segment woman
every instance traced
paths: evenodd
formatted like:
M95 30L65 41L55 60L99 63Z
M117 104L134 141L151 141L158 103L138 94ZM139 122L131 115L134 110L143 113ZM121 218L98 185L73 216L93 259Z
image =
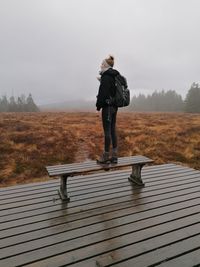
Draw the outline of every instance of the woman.
M117 143L116 124L116 120L117 112L118 108L112 104L112 97L114 97L116 92L115 82L115 78L119 73L118 71L113 69L114 63L114 56L109 56L108 58L104 59L101 65L101 69L100 73L101 77L99 78L100 82L99 90L98 92L96 104L97 110L102 112L102 122L104 133L104 151L101 157L97 162L101 164L117 163ZM111 159L110 156L110 148L112 142L112 146Z

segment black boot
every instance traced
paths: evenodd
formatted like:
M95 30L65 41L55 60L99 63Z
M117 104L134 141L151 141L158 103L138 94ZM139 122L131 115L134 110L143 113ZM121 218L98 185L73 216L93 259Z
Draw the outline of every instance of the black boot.
M117 149L113 149L112 154L112 156L110 160L112 164L117 164L118 162L118 160Z
M102 157L101 155L100 159L97 159L97 163L100 164L109 164L110 162L109 156L109 152L103 152Z

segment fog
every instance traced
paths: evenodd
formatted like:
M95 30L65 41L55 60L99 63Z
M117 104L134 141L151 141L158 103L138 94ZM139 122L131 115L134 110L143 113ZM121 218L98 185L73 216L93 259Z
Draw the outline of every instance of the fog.
M110 54L115 56L115 68L127 77L131 94L150 94L156 90L175 90L184 97L193 81L199 81L200 65L199 55L200 39L199 31L200 21L199 11L200 7L200 0L194 0L80 0L0 0L0 95L15 96L32 93L35 102L39 104L45 104L57 102L80 100L95 100L98 89L99 83L96 79L101 61Z

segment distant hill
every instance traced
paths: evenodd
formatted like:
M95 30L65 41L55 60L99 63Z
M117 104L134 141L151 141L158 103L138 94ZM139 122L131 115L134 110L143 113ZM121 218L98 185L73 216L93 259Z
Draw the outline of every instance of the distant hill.
M72 101L68 101L53 103L44 105L40 105L39 108L42 111L94 111L96 110L95 103L94 101L78 100L74 100Z

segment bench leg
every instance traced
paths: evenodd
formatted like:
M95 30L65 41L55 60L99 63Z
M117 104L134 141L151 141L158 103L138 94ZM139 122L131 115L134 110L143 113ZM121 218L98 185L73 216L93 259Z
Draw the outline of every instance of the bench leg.
M131 182L141 186L144 186L145 185L143 181L142 182L141 174L142 166L143 168L144 164L139 164L137 165L132 165L132 172L129 178L128 178Z
M61 199L67 201L71 200L70 199L68 196L67 191L67 180L68 176L63 176L65 175L61 176L60 187L59 191L58 189Z

